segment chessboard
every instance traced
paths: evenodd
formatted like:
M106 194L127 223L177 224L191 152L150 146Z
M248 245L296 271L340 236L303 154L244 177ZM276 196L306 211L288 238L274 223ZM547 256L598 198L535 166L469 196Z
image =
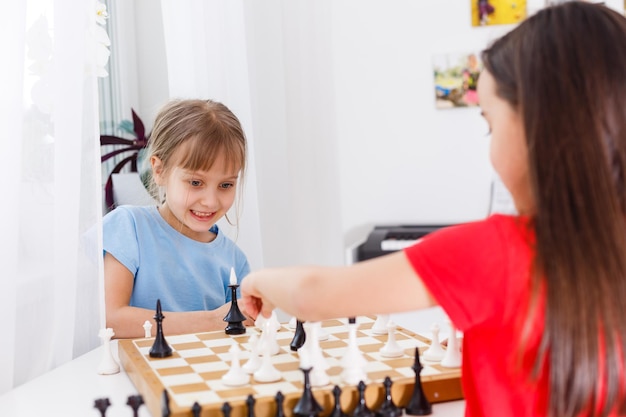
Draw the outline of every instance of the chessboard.
M165 358L153 358L148 355L155 338L128 339L120 340L118 345L121 364L142 397L153 417L161 416L161 407L164 390L168 396L171 417L191 416L192 405L197 402L202 408L201 416L222 416L221 408L227 401L232 408L231 417L245 417L247 413L246 399L251 395L255 398L254 412L257 417L273 417L276 413L275 396L279 390L284 396L284 414L292 417L294 407L303 392L304 382L297 352L292 352L289 346L295 332L286 324L282 324L275 336L282 351L272 357L272 362L282 375L280 382L260 383L251 378L249 384L238 387L226 386L220 379L231 367L231 354L229 350L234 342L239 343L241 364L245 363L250 354L250 335L261 332L255 327L248 327L246 333L241 335L228 335L221 331L194 334L166 336L167 343L172 347L173 355ZM410 401L417 375L413 369L416 349L421 353L430 346L429 339L400 327L395 330L396 341L404 350L403 357L385 358L378 352L386 343L388 336L375 334L371 330L375 320L369 317L358 317L357 343L367 362L366 369L367 376L364 402L374 411L385 399L384 378L388 377L392 379L391 395L395 405L404 406ZM313 395L324 410L321 415L329 415L334 405L333 388L338 385L342 391L340 399L342 409L349 414L356 406L360 398L356 386L347 386L342 382L340 361L347 347L348 335L347 320L331 320L322 322L322 328L329 336L319 344L330 367L327 372L331 382L326 387L313 387ZM460 380L461 368L449 368L421 359L423 368L419 375L425 396L432 403L461 399L463 395Z

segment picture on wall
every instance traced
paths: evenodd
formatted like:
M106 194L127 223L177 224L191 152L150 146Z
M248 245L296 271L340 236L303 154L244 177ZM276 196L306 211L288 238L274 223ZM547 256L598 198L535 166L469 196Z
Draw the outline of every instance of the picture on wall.
M513 24L518 23L526 17L526 0L470 0L472 17L471 15L472 26L483 26L507 24Z
M433 67L435 91L436 103L436 107L440 109L474 106L478 106L478 99L476 89L477 82L482 66L478 52L470 52L472 53L445 54L433 56Z

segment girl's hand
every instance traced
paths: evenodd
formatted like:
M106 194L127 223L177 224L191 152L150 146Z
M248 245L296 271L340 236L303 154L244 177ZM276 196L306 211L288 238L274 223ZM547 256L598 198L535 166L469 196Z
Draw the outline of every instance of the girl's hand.
M275 308L275 306L269 302L269 300L263 298L262 294L257 289L254 282L256 274L252 273L244 278L241 285L241 300L243 304L243 307L248 315L255 321L260 313L265 319L270 317L272 312Z

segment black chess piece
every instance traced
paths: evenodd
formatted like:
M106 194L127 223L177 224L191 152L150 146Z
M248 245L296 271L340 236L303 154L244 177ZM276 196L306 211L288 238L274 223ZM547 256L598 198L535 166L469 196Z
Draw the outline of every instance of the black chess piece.
M256 401L253 396L253 395L249 394L246 400L247 410L247 417L255 417L254 406L256 402Z
M420 361L419 354L419 349L415 347L415 360L412 368L415 373L415 383L413 393L411 398L405 409L406 414L411 415L417 415L419 416L432 414L432 407L425 395L422 387L420 374L423 368Z
M334 404L333 409L329 417L348 417L348 415L342 411L341 406L340 397L342 392L341 388L337 385L335 385L332 391L334 399Z
M224 402L222 407L221 408L221 412L222 410L223 417L230 417L232 409L232 408L229 403L230 402Z
M304 375L304 386L303 393L293 410L294 414L299 417L316 417L324 410L315 399L313 395L310 380L310 372L312 368L300 368Z
M366 386L364 381L360 381L357 386L359 397L357 405L353 412L353 417L375 417L375 413L368 408L366 404L365 397L365 392Z
M383 384L385 389L385 398L380 408L376 412L377 417L398 417L402 416L403 412L401 407L396 406L392 399L391 390L392 382L391 378L387 376L384 380Z
M138 410L140 406L144 403L143 399L141 395L132 395L128 397L127 401L127 405L128 405L132 408L133 412L133 417L138 417Z
M236 291L239 285L235 284L233 285L228 285L231 290L231 304L229 312L227 314L223 319L223 321L229 322L225 329L225 333L231 335L236 335L243 334L247 331L243 323L246 319L245 315L241 312L238 306L237 302L237 298Z
M275 398L276 406L276 410L275 417L285 417L284 408L284 396L280 390L276 394Z
M200 416L202 409L202 408L198 402L194 402L191 409L193 417L200 417Z
M169 402L170 404L170 399L167 390L164 389L162 394L161 401L161 417L169 417L171 416L171 412Z
M94 400L94 407L100 411L101 415L101 417L105 417L106 411L111 404L109 399L107 398L103 398L99 399Z
M306 338L306 334L303 326L303 322L299 320L296 320L296 327L295 331L294 336L290 344L290 348L292 351L296 351L304 345Z
M157 329L155 339L152 347L149 353L150 357L162 358L172 356L172 350L164 337L162 329L162 322L165 317L162 313L160 299L158 299L156 306L156 313L154 317L157 324Z

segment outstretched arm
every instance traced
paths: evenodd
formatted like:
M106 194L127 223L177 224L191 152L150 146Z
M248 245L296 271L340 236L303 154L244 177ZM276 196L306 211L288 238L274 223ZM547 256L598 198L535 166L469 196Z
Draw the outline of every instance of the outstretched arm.
M131 272L110 254L106 253L104 259L105 292L106 326L114 329L116 338L135 338L144 336L143 323L147 320L153 324L152 334L156 332L156 324L153 318L155 314L154 310L133 307L129 305L133 287L133 276ZM225 328L226 324L222 319L229 312L230 302L216 309L209 311L172 312L162 312L166 317L162 324L164 334L181 334L221 330ZM243 325L250 326L254 325L253 321L247 320ZM247 315L244 307L240 306L243 313Z
M434 306L435 302L402 250L392 254L362 262L350 266L336 267L325 267L309 266L266 269L250 273L242 283L242 303L246 311L254 318L260 313L268 317L274 308L279 308L289 314L306 321L319 321L327 319L409 311Z

